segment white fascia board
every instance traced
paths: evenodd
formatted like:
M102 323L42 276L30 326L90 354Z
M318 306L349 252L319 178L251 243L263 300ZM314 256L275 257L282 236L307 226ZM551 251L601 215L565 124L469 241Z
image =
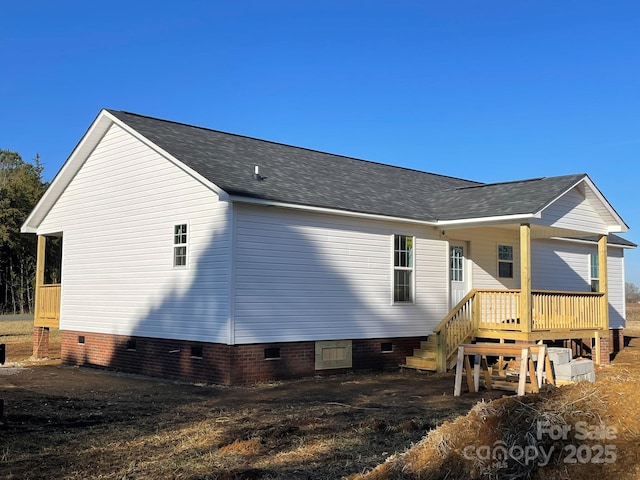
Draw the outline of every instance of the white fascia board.
M485 226L488 224L494 225L520 223L525 223L534 218L540 218L539 214L518 214L516 215L511 215L484 217L463 219L447 220L442 220L437 222L437 226L443 228L443 227L452 228L465 228L481 226Z
M589 176L585 174L583 178L582 178L566 189L547 204L543 206L537 214L541 216L543 211L580 184L584 182L609 213L613 219L616 225L607 224L607 229L608 233L623 233L628 231L628 226L592 181Z
M81 139L56 175L47 189L27 218L21 228L21 233L36 233L41 222L78 172L86 160L108 130L112 123L109 119L105 117L105 112L103 109L98 115Z
M221 201L228 201L228 194L218 186L194 170L189 167L169 153L151 141L134 129L116 117L112 115L107 111L103 111L113 122L157 153L171 162L186 173L194 178L208 188L216 193Z
M232 202L250 204L271 207L276 207L307 211L318 213L370 219L407 223L424 225L436 227L438 222L420 220L376 214L372 214L343 210L306 205L252 198L235 195L229 195L228 200Z

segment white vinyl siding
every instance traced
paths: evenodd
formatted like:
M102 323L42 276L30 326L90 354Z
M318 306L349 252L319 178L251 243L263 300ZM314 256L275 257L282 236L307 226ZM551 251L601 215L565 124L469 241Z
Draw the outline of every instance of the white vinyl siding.
M577 187L568 192L543 211L541 218L532 220L532 223L560 228L566 228L571 230L605 234L607 233L607 226L600 215L602 213L593 206L591 202L582 192L582 187Z
M537 240L532 243L532 289L590 292L591 288L591 270L590 255L597 255L597 245L558 240ZM624 317L625 313L624 294L623 250L619 248L608 246L608 288L610 328L619 328L624 326Z
M308 213L276 208L265 208L236 205L234 210L235 226L235 343L317 340L328 340L426 335L447 313L447 279L446 243L436 239L436 233L432 228L404 226L392 223ZM415 303L392 305L389 290L392 284L393 258L390 254L390 239L395 234L415 236Z
M472 275L471 273L472 283L471 288L488 289L511 289L520 288L520 280L519 275L520 261L519 238L517 230L494 228L475 228L457 231L450 236L450 240L469 241L469 249L466 256L471 261ZM514 274L512 278L498 276L498 245L508 245L513 246L513 270Z
M230 206L219 201L216 194L115 124L108 131L40 225L39 234L63 232L63 281L61 305L61 328L67 330L217 342L228 342L230 259ZM174 268L172 261L174 253L173 226L188 223L189 268Z

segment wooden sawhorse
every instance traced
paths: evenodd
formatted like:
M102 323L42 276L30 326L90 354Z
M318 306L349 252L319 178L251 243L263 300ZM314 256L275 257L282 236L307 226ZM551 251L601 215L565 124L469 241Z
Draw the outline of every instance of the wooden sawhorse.
M462 385L462 373L464 368L468 387L470 392L475 392L479 390L480 371L482 370L484 377L485 385L488 390L492 389L491 373L487 363L487 356L508 357L520 357L519 383L516 391L519 396L524 395L526 390L537 393L543 381L543 368L546 374L546 382L555 384L553 373L545 345L524 345L497 343L477 343L475 344L463 344L458 347L457 361L454 392L454 396L460 396ZM474 367L472 376L469 357L474 356ZM536 353L538 362L536 370L533 357ZM527 373L531 381L527 390Z

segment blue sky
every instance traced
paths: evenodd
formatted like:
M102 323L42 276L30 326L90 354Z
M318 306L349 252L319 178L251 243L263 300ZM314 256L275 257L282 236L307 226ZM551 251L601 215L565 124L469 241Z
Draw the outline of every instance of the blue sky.
M27 160L39 154L48 180L54 176L101 108L119 109L315 149L480 181L490 182L586 172L632 229L624 237L640 244L640 210L637 204L640 181L640 1L478 1L210 1L109 1L49 1L5 2L2 7L0 98L0 147L17 151ZM640 252L627 250L627 280L640 286Z

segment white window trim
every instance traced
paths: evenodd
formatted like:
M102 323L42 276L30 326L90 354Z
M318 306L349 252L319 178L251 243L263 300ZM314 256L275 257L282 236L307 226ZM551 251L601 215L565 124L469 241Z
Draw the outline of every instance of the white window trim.
M190 247L189 247L191 232L190 224L187 222L181 222L172 224L171 231L171 247L172 263L173 269L179 269L177 270L187 269L189 265L190 261ZM186 225L186 243L182 244L176 244L175 241L175 235L176 237L175 228L182 225ZM184 265L176 265L176 248L183 246L186 248L185 257L186 255L186 260Z
M497 258L496 267L497 269L496 274L496 278L513 279L515 275L515 249L513 245L506 243L498 243L496 246L496 260ZM511 247L512 256L512 260L504 260L500 259L500 246ZM512 265L511 272L511 276L509 277L500 275L500 263L509 263Z
M416 237L412 235L408 234L395 233L391 235L391 301L391 305L411 305L415 304L416 300ZM395 267L395 238L398 236L404 236L412 239L413 251L413 267ZM395 301L395 270L407 270L412 272L411 279L411 301Z
M592 288L592 282L596 279L598 282L598 289L595 291L600 292L600 272L599 257L597 253L590 253L588 256L589 289L591 292ZM592 277L593 272L592 267L593 258L596 258L598 262L598 277Z

